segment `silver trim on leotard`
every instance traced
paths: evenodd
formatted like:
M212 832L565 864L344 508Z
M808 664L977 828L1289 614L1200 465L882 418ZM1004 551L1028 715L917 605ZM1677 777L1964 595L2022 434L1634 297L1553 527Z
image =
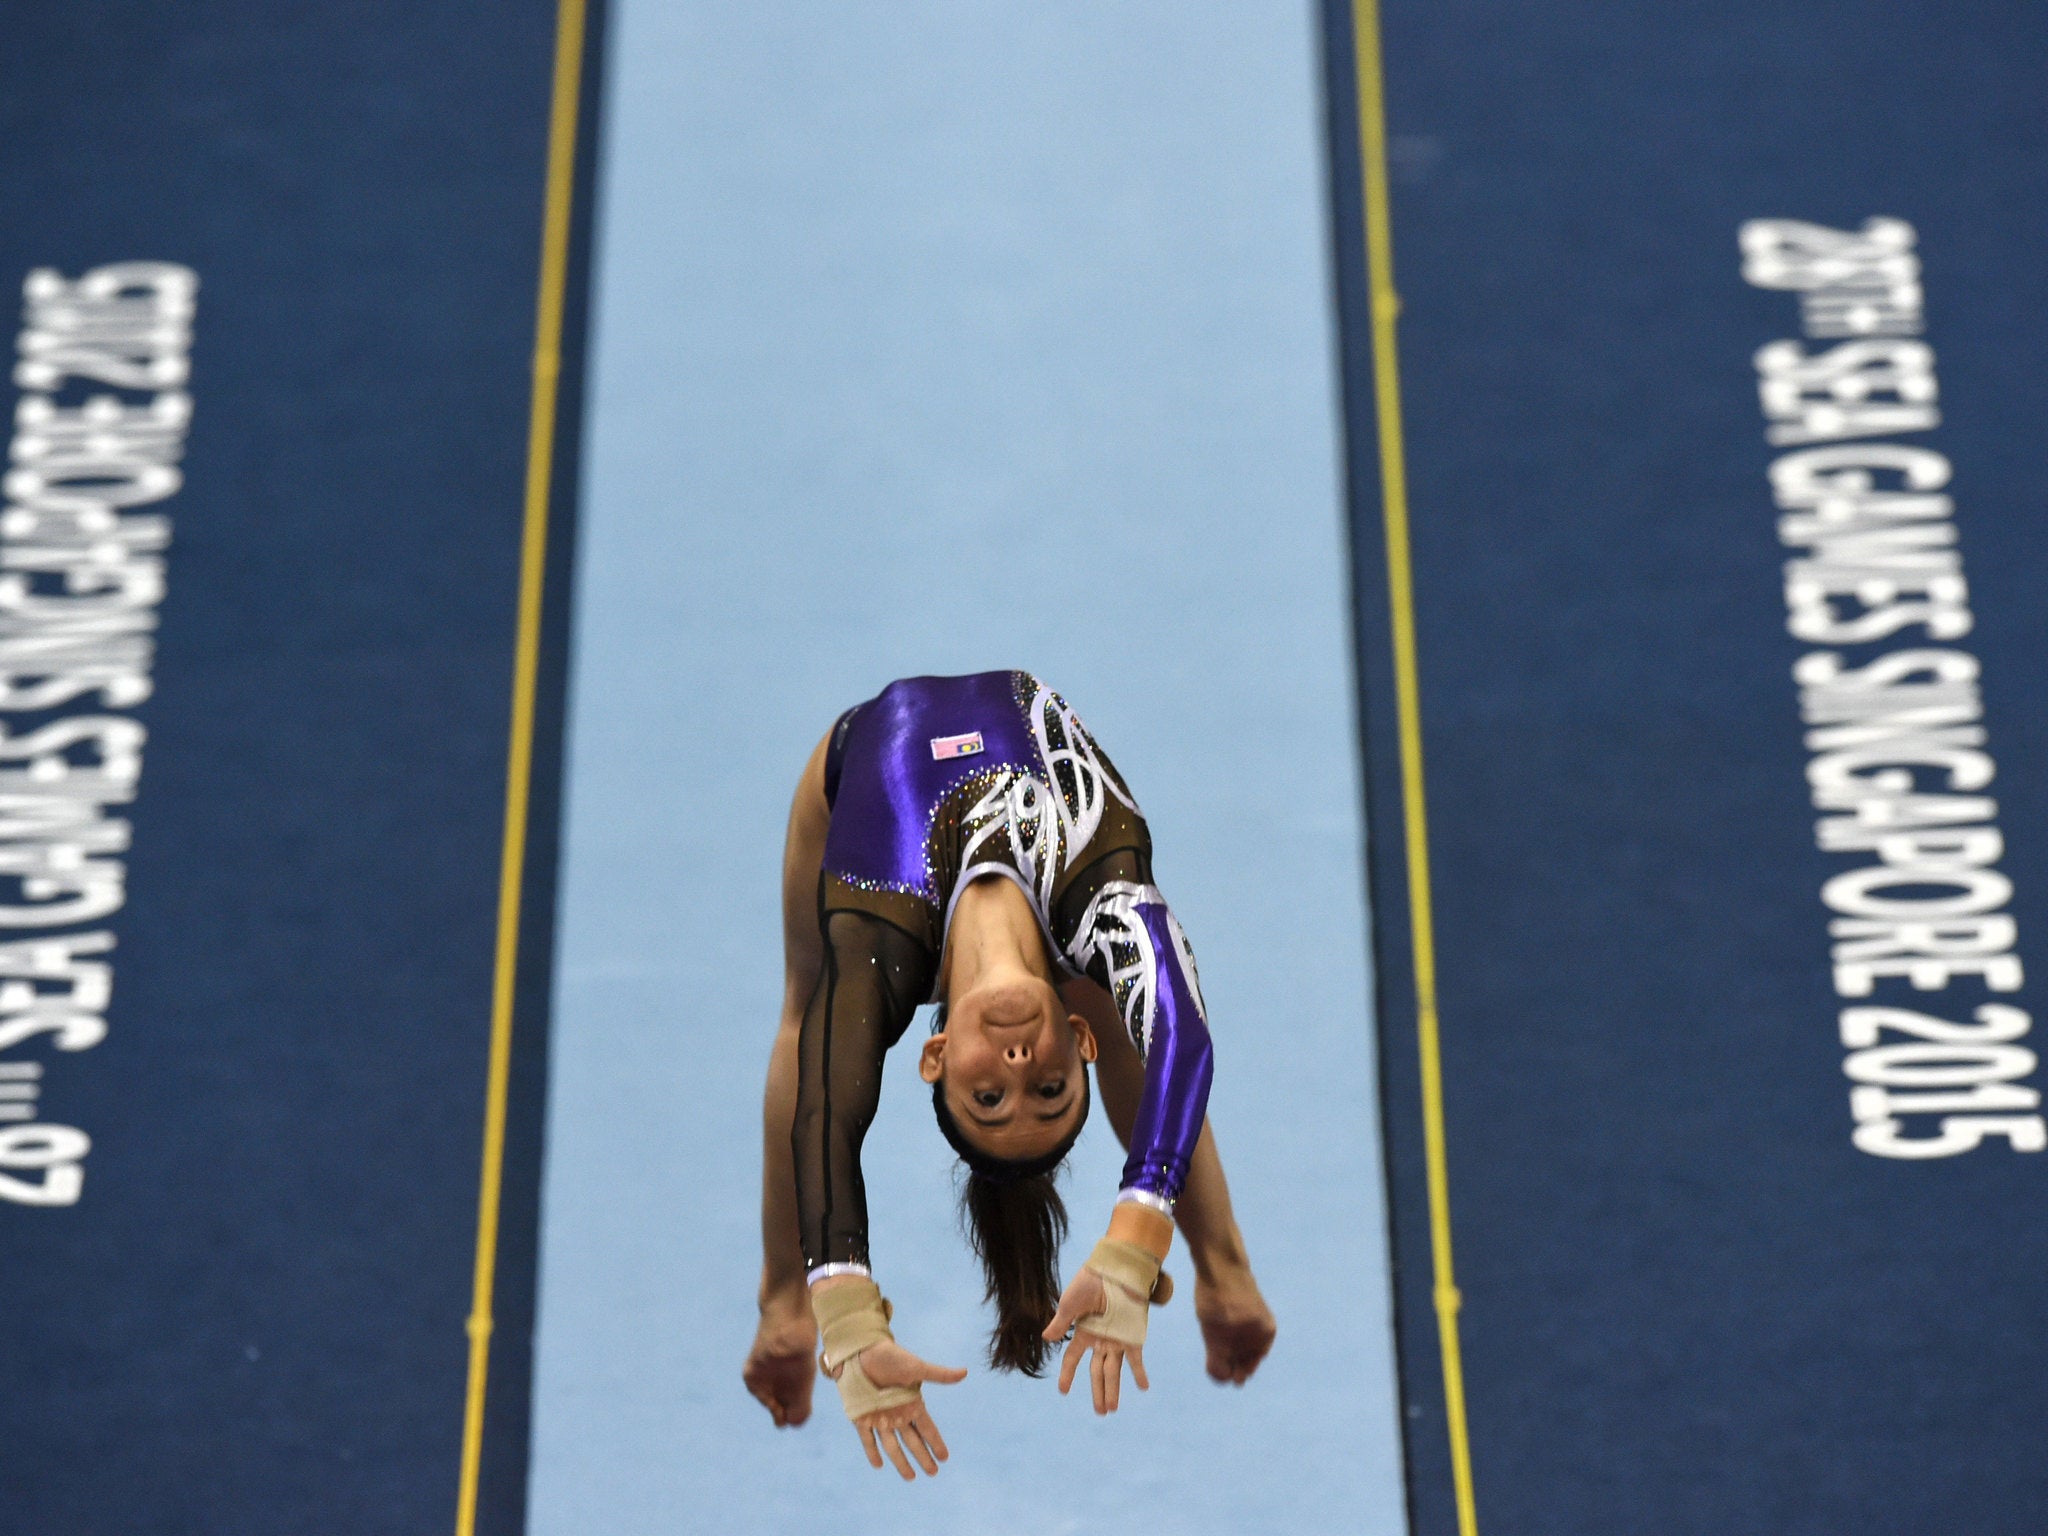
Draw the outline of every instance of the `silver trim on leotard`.
M1116 1009L1141 1056L1148 1056L1157 1009L1158 960L1152 937L1137 909L1142 904L1162 908L1180 969L1197 1009L1207 1019L1191 948L1158 887L1125 881L1107 881L1089 900L1065 956L1076 971L1085 972L1093 959L1100 955Z

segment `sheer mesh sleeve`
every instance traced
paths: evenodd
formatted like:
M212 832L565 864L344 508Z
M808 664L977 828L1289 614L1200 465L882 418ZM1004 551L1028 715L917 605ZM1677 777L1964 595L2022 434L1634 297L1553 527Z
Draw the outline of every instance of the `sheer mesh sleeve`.
M1056 914L1056 937L1070 962L1110 992L1119 1015L1145 1062L1145 1079L1123 1175L1122 1195L1170 1212L1183 1187L1205 1115L1213 1073L1213 1051L1191 950L1162 893L1151 882L1150 861L1140 849L1115 851L1090 867L1066 892Z
M863 913L840 911L824 914L825 966L800 1029L798 1098L792 1132L800 1233L807 1269L830 1263L868 1263L868 1223L859 1149L877 1107L884 1056L901 1034L932 983L932 958L923 943L885 921Z

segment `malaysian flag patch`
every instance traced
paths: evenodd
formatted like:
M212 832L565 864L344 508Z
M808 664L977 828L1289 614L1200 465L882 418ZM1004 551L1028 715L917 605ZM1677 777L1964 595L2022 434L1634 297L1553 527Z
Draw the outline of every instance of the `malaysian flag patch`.
M933 738L930 742L933 759L938 760L954 759L980 754L985 750L982 734L977 731L966 734Z

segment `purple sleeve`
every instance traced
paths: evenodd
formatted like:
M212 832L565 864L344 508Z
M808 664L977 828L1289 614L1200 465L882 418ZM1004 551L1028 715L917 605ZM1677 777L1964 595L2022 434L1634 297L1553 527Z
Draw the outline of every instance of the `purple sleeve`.
M1213 1074L1212 1047L1190 948L1157 887L1113 880L1093 897L1067 950L1070 960L1110 991L1123 1022L1145 1062L1145 1081L1123 1174L1121 1198L1134 1199L1170 1214L1183 1188L1204 1117Z

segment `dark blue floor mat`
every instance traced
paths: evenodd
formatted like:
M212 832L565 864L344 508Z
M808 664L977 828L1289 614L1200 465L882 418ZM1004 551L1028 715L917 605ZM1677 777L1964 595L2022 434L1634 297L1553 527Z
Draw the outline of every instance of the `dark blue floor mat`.
M1412 1515L1419 1533L2034 1533L2048 1520L2048 1281L2029 963L2048 874L2048 620L2040 442L2044 435L2043 22L2019 5L1423 6L1390 0L1383 14L1387 155L1361 151L1356 41L1371 6L1326 13L1386 1094ZM1389 187L1399 366L1374 332L1367 213ZM1390 534L1383 455L1404 444L1407 546ZM1396 372L1405 432L1382 430ZM1432 1192L1429 1115L1443 1130Z
M0 1163L6 1270L0 1529L22 1533L414 1532L455 1528L464 1486L478 1491L481 1530L517 1530L523 1497L533 1238L573 432L529 496L530 424L558 22L553 3L273 7L220 1L172 7L91 3L14 15L0 69L0 278L26 292L0 586L0 918ZM516 985L498 1011L513 1070L490 1080L511 737L533 740ZM487 1401L470 1360L488 1110L504 1109L501 1215L486 1267L496 1278ZM557 240L566 383L540 425L576 420L581 240ZM522 544L537 500L552 520L526 559L551 601L521 619ZM522 624L538 668L514 690ZM553 228L573 237L582 211L557 198ZM481 1453L465 1471L465 1422Z

